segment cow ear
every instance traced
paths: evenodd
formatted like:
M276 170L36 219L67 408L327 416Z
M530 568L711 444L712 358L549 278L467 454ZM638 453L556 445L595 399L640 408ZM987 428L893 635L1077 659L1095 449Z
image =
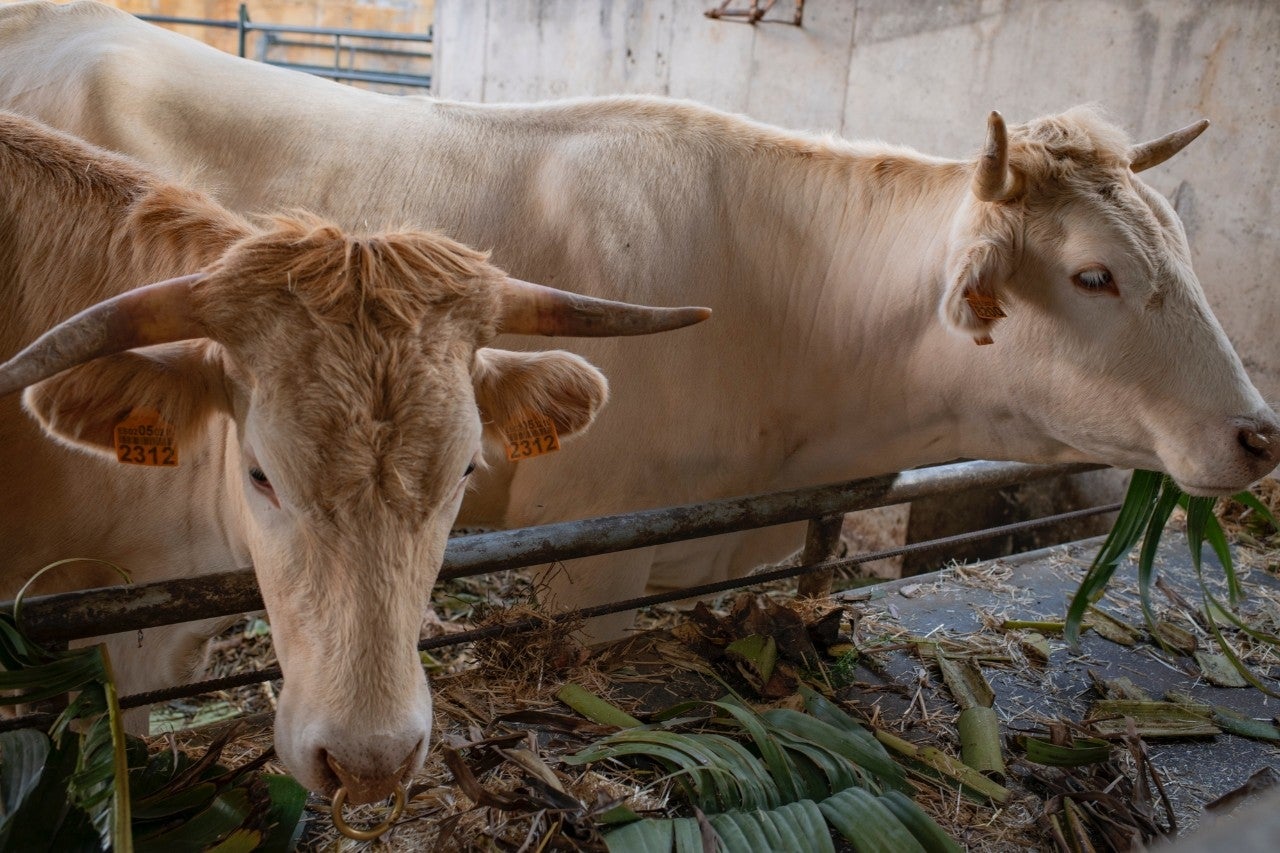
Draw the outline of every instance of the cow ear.
M1010 254L1006 247L995 241L980 239L954 249L948 259L946 271L946 287L940 307L941 319L946 326L956 333L973 338L979 345L992 343L991 333L997 321L1006 316L1002 306L1002 296L1011 271Z
M28 388L23 397L24 404L48 435L68 446L115 458L115 427L138 411L156 413L159 421L172 426L179 450L199 439L211 415L218 411L230 411L222 363L215 346L207 341L188 341L130 351L90 361Z
M505 436L504 429L528 418L530 414L541 414L553 423L558 436L568 436L585 430L608 399L608 384L603 374L579 356L563 351L517 352L485 348L477 351L473 377L477 404L480 410L487 438L501 442Z

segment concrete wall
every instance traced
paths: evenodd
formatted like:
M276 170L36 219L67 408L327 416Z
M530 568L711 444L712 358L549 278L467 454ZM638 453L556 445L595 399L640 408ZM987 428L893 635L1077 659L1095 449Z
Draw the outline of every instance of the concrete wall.
M751 26L704 18L716 0L437 0L436 93L441 97L485 101L525 101L590 94L653 93L693 99L784 126L890 140L944 156L970 156L982 142L985 112L996 107L1014 122L1087 101L1100 102L1137 137L1149 138L1207 116L1214 126L1182 155L1143 176L1175 200L1189 233L1199 274L1214 307L1265 397L1280 403L1280 109L1280 1L1260 0L807 0L803 29L777 24ZM793 4L781 0L773 16L790 18Z

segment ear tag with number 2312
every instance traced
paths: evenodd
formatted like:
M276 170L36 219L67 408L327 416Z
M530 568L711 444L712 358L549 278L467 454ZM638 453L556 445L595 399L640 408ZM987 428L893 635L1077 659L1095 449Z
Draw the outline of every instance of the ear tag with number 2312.
M558 451L560 447L555 426L551 419L540 413L526 412L522 418L511 422L503 429L507 459L513 462Z
M176 467L178 463L178 452L175 427L163 420L157 411L150 409L135 409L114 427L114 440L117 459L120 463L138 465L164 467Z

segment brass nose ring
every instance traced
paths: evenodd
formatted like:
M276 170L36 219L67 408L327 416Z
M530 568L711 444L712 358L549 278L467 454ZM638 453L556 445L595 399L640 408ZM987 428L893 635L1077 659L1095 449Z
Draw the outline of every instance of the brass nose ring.
M343 817L342 811L346 801L346 787L339 787L332 800L331 815L333 824L340 833L354 840L365 841L374 840L386 832L396 823L403 813L406 801L405 789L402 784L397 784L394 794L394 800L389 816L381 823L369 829L358 829L349 825Z

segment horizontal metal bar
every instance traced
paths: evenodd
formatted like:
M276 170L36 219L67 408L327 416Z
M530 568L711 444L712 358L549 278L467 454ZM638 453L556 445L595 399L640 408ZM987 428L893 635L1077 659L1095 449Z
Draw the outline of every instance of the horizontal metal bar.
M466 577L499 570L541 564L806 520L810 518L905 503L924 497L982 488L997 488L1107 467L1099 465L1069 464L1042 466L1019 463L978 461L943 465L843 483L603 517L544 526L459 537L449 542L442 579Z
M146 14L140 14L135 17L150 23L196 26L229 29L237 29L239 25L236 21L219 20Z
M1039 466L1005 462L956 463L845 483L739 498L452 538L447 545L441 581L745 530L900 503L928 496L981 488L996 488L1105 467L1096 465ZM92 589L26 599L22 609L24 631L37 641L78 639L187 621L235 615L264 607L251 569L132 586Z
M1121 504L1114 503L937 539L805 565L787 567L734 579L566 612L547 619L527 618L419 641L418 650L425 651L544 628L551 624L573 624L587 618L715 594L821 572L831 572L882 559L934 551L1117 511ZM130 708L218 691L281 678L282 673L278 666L255 671L121 697L121 708ZM0 732L7 727L0 722Z
M264 59L263 64L302 72L316 76L338 79L364 82L429 88L431 84L431 76L368 71L338 69L330 66L321 66Z
M424 33L402 33L387 31L319 27L284 24L263 24L249 21L245 23L245 29L252 32L298 34L365 38L378 40L429 43L435 41L432 31Z
M408 61L415 60L429 60L434 58L434 54L427 52L403 50L354 44L344 42L340 45L340 49L344 54L351 52ZM294 48L333 51L336 46L331 42L313 42L285 39L273 39L269 44L269 48Z
M246 20L243 24L243 29L250 32L299 34L369 38L374 40L431 43L434 39L433 33L430 29L425 33L405 33L388 31L322 27L284 24L274 24L258 23ZM190 25L230 29L239 29L242 25L236 21L143 14L135 16L150 23Z

